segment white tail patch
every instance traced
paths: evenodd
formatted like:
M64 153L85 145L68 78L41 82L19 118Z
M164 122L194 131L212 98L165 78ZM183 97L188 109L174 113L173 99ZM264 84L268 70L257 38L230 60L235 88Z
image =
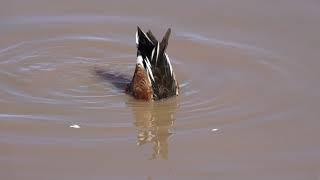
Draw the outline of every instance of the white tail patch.
M136 45L139 45L139 38L138 31L136 31Z
M169 58L166 52L165 54L167 61L168 65L169 64L170 70L171 76L173 72L171 63Z
M156 64L158 59L159 53L159 41L156 47L157 49L156 60Z
M142 56L139 55L137 58L137 64L138 64L144 67L143 64L143 60Z
M151 58L152 61L153 59L154 54L155 50L155 47L152 51Z

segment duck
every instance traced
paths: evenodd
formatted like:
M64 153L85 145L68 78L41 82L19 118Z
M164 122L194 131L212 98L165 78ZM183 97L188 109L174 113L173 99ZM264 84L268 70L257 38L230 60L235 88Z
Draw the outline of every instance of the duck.
M141 30L139 26L137 26L136 37L137 57L135 69L131 82L127 85L126 90L127 93L131 94L134 98L147 101L153 101L171 97L179 95L179 85L170 60L168 55L166 51L168 45L168 41L171 33L171 28L168 28L160 43L149 29L146 33Z

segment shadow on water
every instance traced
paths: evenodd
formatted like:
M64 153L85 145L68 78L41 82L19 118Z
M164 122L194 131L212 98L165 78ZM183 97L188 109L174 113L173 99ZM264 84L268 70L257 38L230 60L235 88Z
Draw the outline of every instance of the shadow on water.
M126 87L130 82L131 81L128 75L120 74L121 73L116 73L110 70L103 69L96 67L95 66L94 70L93 70L95 75L103 80L110 82L113 85L118 89L121 90L125 90Z
M173 127L175 119L175 113L177 108L177 104L175 99L165 100L166 101L145 103L141 106L141 102L136 102L131 104L135 120L134 124L137 129L137 145L141 146L149 144L152 144L152 153L149 159L156 159L160 157L163 159L168 159L168 155L169 149L168 139L173 133Z

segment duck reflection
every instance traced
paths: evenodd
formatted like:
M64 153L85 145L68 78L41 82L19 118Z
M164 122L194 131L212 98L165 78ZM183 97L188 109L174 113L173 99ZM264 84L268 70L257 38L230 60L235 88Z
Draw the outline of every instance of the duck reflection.
M169 150L168 139L173 133L173 127L175 119L175 114L177 107L177 103L176 98L171 98L162 101L150 102L145 102L139 101L132 99L127 103L132 109L135 118L134 124L137 129L137 144L141 146L149 144L152 144L152 153L150 159L158 159L156 158L168 159L168 152ZM98 77L109 82L115 86L119 90L124 92L125 86L131 81L125 74L115 73L112 71L95 67L94 70L94 74Z
M131 103L135 119L134 123L137 129L137 143L140 147L146 144L152 144L152 153L150 159L158 159L156 158L168 159L168 150L169 152L168 138L172 135L173 127L175 119L175 113L177 108L177 104L175 99L167 99L169 100L159 102L155 102L145 103L139 102Z

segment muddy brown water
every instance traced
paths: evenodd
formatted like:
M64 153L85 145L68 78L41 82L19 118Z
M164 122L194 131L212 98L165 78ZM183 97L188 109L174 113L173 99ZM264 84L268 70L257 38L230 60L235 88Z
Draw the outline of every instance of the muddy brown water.
M320 97L320 35L320 2L313 0L259 1L255 0L223 1L160 1L154 2L142 0L134 1L61 1L45 1L35 0L19 1L5 0L0 3L0 179L5 180L110 179L144 179L148 180L173 179L243 179L320 180ZM161 37L167 28L171 27L173 32L168 47L168 52L181 87L180 97L149 103L137 101L123 93L123 88L132 75L136 59L135 32L137 24L144 30L152 29L157 37ZM76 124L81 128L71 128Z

